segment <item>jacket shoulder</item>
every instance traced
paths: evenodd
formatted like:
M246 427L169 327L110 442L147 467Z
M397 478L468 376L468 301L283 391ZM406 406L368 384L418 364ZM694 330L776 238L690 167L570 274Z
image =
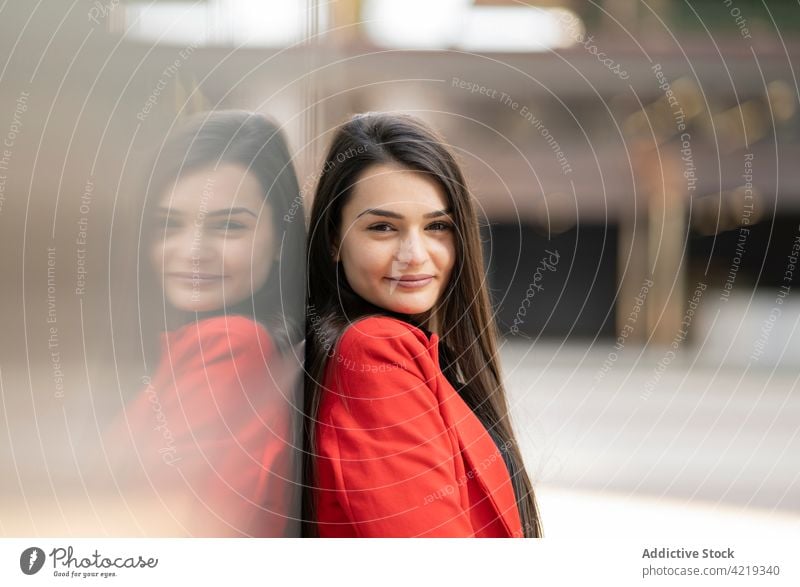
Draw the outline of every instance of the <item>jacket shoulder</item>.
M171 350L179 356L184 354L190 357L200 352L206 362L217 357L261 356L268 357L274 349L271 337L263 325L244 316L236 315L221 315L186 324L179 332L173 333L169 336Z
M411 324L390 316L369 316L355 321L348 326L342 334L338 345L340 352L363 352L368 349L391 349L395 351L415 351L427 354L428 346L428 338L419 328Z
M333 376L331 382L339 387L344 386L350 388L346 395L376 398L385 393L397 393L402 389L427 386L436 373L434 360L425 335L419 328L392 317L374 316L357 320L349 325L340 338L333 355L328 358L329 375Z

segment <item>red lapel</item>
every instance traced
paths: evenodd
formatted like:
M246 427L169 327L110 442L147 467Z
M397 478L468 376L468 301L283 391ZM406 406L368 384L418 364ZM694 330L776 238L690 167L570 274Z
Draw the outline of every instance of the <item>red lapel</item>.
M467 474L471 473L488 495L488 499L502 521L510 537L518 534L521 523L513 489L505 463L495 443L482 424L444 376L439 369L437 380L443 414L447 422L452 424L459 438L461 449L467 464ZM438 350L438 337L435 333L429 342L432 355L435 359L435 363L439 368Z

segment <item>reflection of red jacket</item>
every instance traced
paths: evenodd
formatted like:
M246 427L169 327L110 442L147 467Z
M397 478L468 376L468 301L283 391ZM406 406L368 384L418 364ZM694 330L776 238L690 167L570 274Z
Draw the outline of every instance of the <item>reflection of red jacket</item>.
M186 508L198 519L178 520L192 535L227 535L282 536L296 531L288 517L293 515L294 469L291 398L289 391L275 384L275 369L279 356L275 355L272 341L263 326L244 317L231 315L201 320L162 335L162 357L151 381L133 400L107 431L105 441L127 474L147 475L140 481L162 493L179 494L191 502Z
M321 537L399 537L460 536L499 537L522 536L521 524L508 471L501 454L487 431L443 375L438 363L438 335L433 333L429 339L419 328L390 317L367 317L356 322L343 333L335 354L328 359L317 427L317 515Z

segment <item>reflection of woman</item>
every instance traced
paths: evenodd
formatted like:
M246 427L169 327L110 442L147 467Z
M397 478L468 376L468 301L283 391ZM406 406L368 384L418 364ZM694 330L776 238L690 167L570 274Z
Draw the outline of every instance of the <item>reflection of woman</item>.
M142 257L147 259L161 295L158 312L164 321L159 362L143 389L109 428L104 442L121 455L128 440L135 445L116 472L123 475L142 470L144 485L154 487L160 497L179 495L179 524L192 535L280 536L297 534L293 441L294 398L288 373L290 353L282 354L303 336L297 327L303 309L295 302L303 288L282 265L301 261L304 233L302 211L294 223L285 222L285 214L299 203L299 191L285 141L275 126L259 115L234 110L201 115L173 136L159 153L150 181L144 217Z
M309 488L304 498L305 534L324 536L477 536L488 537L541 536L541 528L534 494L511 426L498 362L493 320L485 286L477 217L458 165L439 137L415 118L384 114L357 115L339 129L330 148L313 205L309 235L306 413L306 482Z

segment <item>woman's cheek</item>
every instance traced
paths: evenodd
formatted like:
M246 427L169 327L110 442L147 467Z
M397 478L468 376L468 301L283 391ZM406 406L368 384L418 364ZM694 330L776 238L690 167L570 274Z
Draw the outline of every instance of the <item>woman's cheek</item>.
M396 259L397 246L389 242L371 243L362 249L362 254L364 261L364 269L376 277L381 278L389 274L393 268L393 263Z
M350 237L344 241L341 255L341 259L345 266L349 265L353 269L357 268L362 271L369 263L370 258L374 253L372 243L368 240L355 237Z
M232 277L241 277L246 273L249 282L249 271L251 264L251 260L259 253L254 246L254 242L252 236L248 238L226 238L224 244L224 273Z
M451 238L438 244L434 249L434 254L437 260L437 263L443 272L449 272L455 264L455 245Z

